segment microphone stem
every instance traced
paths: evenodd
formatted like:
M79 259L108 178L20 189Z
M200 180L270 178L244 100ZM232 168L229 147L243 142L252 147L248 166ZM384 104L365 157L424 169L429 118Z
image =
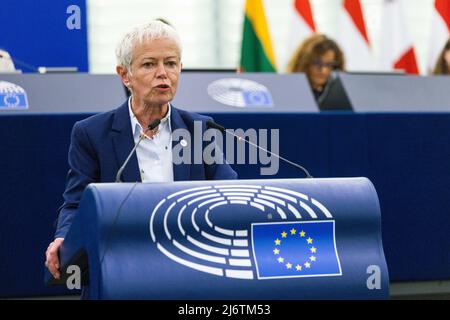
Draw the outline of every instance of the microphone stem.
M129 154L123 165L117 173L115 182L122 182L120 176L121 178L122 173L124 170L130 159L134 153L140 143L145 137L144 133L143 135L142 133L141 136L139 140L136 144L132 150Z
M250 141L235 134L225 129L225 132L235 137L239 140L243 140L247 142L247 143L272 155L290 164L295 167L300 169L305 173L307 178L313 178L310 174L307 169L287 159L264 148L260 146L255 144Z
M130 159L141 142L141 141L145 139L145 133L151 128L146 128L146 130L142 132L138 141L130 153L122 166L117 173L115 182L121 182L121 178L120 178L124 170Z
M145 139L146 135L144 134L149 130L153 130L158 127L161 121L160 119L156 119L143 131L142 131L139 139L132 150L129 154L125 161L118 171L116 175L116 179L115 182L121 182L121 178L122 173L124 170L130 159L141 142L141 141Z

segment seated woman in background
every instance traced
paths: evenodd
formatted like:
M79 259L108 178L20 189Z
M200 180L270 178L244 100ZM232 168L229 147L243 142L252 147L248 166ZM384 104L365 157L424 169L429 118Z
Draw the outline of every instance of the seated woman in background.
M287 72L291 73L298 72L302 72L306 74L314 94L316 100L320 97L331 74L335 70L344 71L344 56L342 51L339 47L336 42L322 34L314 34L302 42L291 58L288 64Z
M435 75L449 75L450 73L450 38L446 43L438 59L435 67L433 71L434 76Z

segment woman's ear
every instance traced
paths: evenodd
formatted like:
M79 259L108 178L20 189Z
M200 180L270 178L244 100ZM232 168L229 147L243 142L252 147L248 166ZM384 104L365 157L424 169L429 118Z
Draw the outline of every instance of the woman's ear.
M119 76L121 79L123 83L126 87L129 87L130 83L129 74L127 69L122 66L118 65L116 67L116 71Z

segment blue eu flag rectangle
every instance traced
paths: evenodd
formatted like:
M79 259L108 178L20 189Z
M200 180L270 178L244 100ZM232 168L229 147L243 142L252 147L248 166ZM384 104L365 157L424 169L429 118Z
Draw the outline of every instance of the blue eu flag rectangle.
M4 93L0 92L0 109L28 109L28 105L27 98L24 93Z
M273 107L273 101L270 92L261 90L262 91L256 90L252 90L250 91L243 91L242 93L244 101L247 107Z
M335 234L334 221L305 221L305 222L259 223L252 224L252 231L253 251L259 279L299 277L332 276L337 276L342 275L341 268L335 242Z

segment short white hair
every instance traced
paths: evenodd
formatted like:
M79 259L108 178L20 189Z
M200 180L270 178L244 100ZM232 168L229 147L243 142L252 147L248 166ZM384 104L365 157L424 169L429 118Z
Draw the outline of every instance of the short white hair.
M154 21L135 27L123 36L116 49L116 54L117 64L129 70L130 68L133 56L133 51L136 44L157 39L170 39L175 42L179 50L179 55L181 60L182 48L180 38L176 30L168 24L158 20L152 20Z

